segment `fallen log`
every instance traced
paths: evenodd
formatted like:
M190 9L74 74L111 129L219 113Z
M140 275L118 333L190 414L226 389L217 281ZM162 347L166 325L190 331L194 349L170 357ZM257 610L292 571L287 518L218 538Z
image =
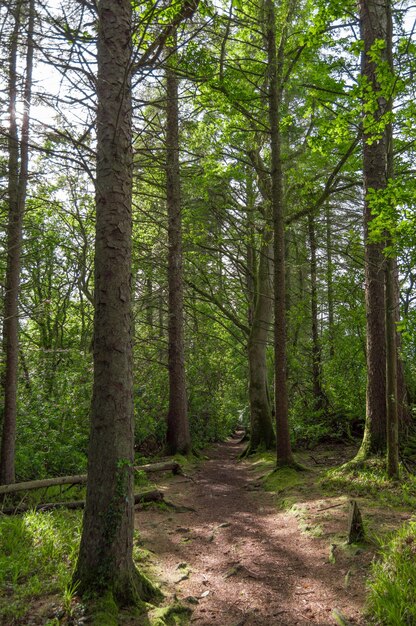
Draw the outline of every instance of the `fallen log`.
M144 471L147 473L152 473L164 471L172 471L173 474L182 474L182 469L179 463L175 461L168 461L166 462L162 462L137 466L134 467L135 471Z
M74 501L60 502L39 504L34 506L24 505L20 505L3 509L0 513L7 515L13 515L23 513L29 511L50 511L58 508L77 509L82 509L85 505L85 500L78 500ZM150 490L135 495L134 498L135 505L150 502L160 502L164 501L164 494L159 490Z
M52 486L56 486L69 484L73 485L80 484L85 484L87 481L87 474L79 474L81 475L65 476L11 484L0 486L0 495L15 493L22 491L46 488ZM166 461L168 462L163 462L138 466L133 467L135 471L144 471L147 473L154 473L164 471L172 471L173 474L181 474L182 472L181 466L175 461Z

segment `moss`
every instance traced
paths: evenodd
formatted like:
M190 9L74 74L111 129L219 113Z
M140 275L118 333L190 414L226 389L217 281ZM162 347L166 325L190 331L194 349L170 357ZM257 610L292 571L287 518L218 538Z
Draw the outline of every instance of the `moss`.
M386 473L384 460L379 457L373 457L363 464L355 463L349 463L340 467L327 471L322 480L321 485L327 494L338 493L342 492L354 496L370 497L379 503L400 509L407 507L415 508L416 504L416 477L411 475L403 475L401 482L393 481L389 479Z
M159 608L152 611L149 615L149 620L150 626L185 626L189 623L190 617L192 612L190 608L178 604L174 604L167 607Z
M299 523L299 528L302 533L310 537L315 538L319 538L324 536L324 532L322 526L319 524L314 524L310 522L309 523L305 520L301 520Z
M270 468L274 467L276 460L276 456L275 452L267 451L258 451L250 457L250 461L253 467L260 468Z
M280 493L288 489L301 485L303 480L298 471L292 468L283 467L274 470L263 479L263 483L266 490L271 492Z
M298 496L292 495L294 496L288 496L279 501L278 505L280 509L290 511L296 504L298 500Z
M106 594L96 598L88 604L89 619L92 626L118 626L119 622L118 618L119 616L119 609L111 592L107 592Z

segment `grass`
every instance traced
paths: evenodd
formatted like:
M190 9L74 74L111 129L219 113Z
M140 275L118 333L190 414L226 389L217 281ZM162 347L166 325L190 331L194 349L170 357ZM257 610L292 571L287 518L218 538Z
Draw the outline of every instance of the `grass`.
M342 493L352 496L359 496L372 499L375 503L385 506L407 509L416 507L416 477L402 471L400 482L389 480L386 474L384 460L380 458L374 458L361 465L347 465L328 470L322 478L320 485L326 495Z
M40 616L48 626L58 625L62 616L70 617L81 612L86 608L93 618L93 623L101 626L119 623L118 609L111 597L100 598L88 603L88 607L83 607L76 598L77 589L72 583L72 575L78 553L81 530L82 511L55 510L48 512L29 512L22 515L0 517L0 623L9 624L17 623L22 624L29 615L33 615L33 605L37 605ZM134 559L140 570L151 570L151 554L142 548L136 532L134 543ZM50 612L52 603L60 617L51 617L45 614ZM165 622L175 624L173 614ZM158 615L158 623L162 624L162 615ZM148 624L147 617L143 616L144 624Z
M335 548L355 554L358 549L366 549L368 544L377 543L379 547L379 557L373 564L368 582L367 623L379 626L408 626L416 624L416 521L406 523L399 531L386 533L386 520L391 529L391 522L400 518L403 512L416 510L416 477L402 468L400 481L391 480L387 477L384 459L375 457L361 464L350 463L334 468L321 470L318 475L305 477L294 469L273 470L275 457L263 452L252 459L253 470L268 472L262 479L265 489L282 495L284 500L280 508L286 508L297 517L300 531L315 537L323 536L323 527L310 518L298 500L305 498L305 487L317 497L327 496L332 497L359 498L369 508L386 512L385 518L368 514L365 519L367 536L366 546L346 546L344 537L331 536L328 561L335 564L337 558ZM374 540L374 533L383 539ZM323 515L332 516L332 510ZM345 585L349 585L347 575Z
M396 533L383 543L380 550L380 558L373 565L369 582L368 611L369 618L380 626L403 626L416 624L416 522L414 521L406 524Z
M79 544L81 521L80 512L54 511L48 513L39 513L29 512L21 516L3 517L0 521L0 618L6 621L20 618L25 615L31 599L52 594L59 594L70 605L71 575L74 566Z

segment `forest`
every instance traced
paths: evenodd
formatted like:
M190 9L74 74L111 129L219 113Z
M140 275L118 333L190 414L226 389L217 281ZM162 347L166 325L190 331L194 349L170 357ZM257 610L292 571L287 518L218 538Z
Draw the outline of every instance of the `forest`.
M0 5L0 307L2 348L0 389L0 625L279 626L411 626L416 624L416 197L414 155L416 143L416 9L410 0L67 0L1 0Z

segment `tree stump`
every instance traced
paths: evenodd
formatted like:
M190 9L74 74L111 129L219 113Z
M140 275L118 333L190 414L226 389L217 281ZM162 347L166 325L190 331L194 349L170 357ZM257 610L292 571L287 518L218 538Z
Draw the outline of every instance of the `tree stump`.
M348 524L348 538L347 543L350 544L354 543L358 543L364 540L365 536L361 513L357 504L355 500L350 500L350 506Z

